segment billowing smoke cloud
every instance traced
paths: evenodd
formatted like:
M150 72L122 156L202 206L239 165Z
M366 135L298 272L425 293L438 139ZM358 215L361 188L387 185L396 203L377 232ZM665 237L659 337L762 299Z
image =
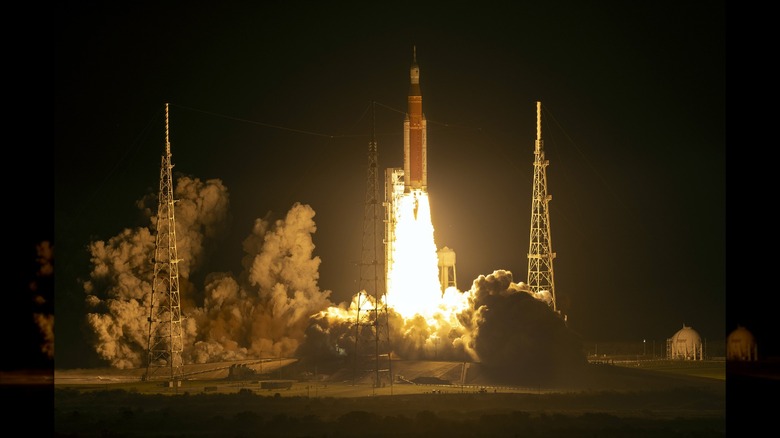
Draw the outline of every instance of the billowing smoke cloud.
M149 299L152 287L151 279L154 266L152 261L155 245L154 228L156 224L157 200L153 197L147 197L137 202L150 218L150 226L133 229L126 229L108 240L91 242L88 247L93 268L83 286L87 295L86 302L88 310L87 323L91 330L95 351L113 366L120 368L138 367L142 363L148 338ZM202 181L188 177L182 177L177 180L174 196L178 200L175 211L180 281L183 311L187 312L187 297L192 295L192 285L187 281L191 271L200 265L204 256L204 245L210 240L217 239L229 216L229 199L227 190L219 180ZM189 338L195 336L194 325L186 320L183 325Z
M514 283L510 271L498 270L491 275L477 277L469 293L469 308L458 316L467 329L469 347L473 349L485 369L496 377L521 383L536 382L549 382L584 364L585 358L580 338L568 329L563 319L548 306L549 293L533 294L524 283Z
M189 278L208 263L209 245L218 239L229 217L228 191L218 179L205 182L183 176L177 183L176 225L184 335L184 363L202 363L241 359L295 356L312 360L342 359L371 352L375 317L373 298L363 293L355 295L350 303L331 304L329 292L318 288L320 258L314 256L315 213L311 206L295 203L282 219L273 220L269 215L256 221L243 243L242 271L236 276L229 272L206 273L201 291ZM380 314L381 340L387 339L394 356L405 359L479 361L487 372L505 380L528 378L539 383L585 361L579 339L567 328L562 318L550 308L550 293L532 293L524 283L514 283L510 272L500 270L476 279L468 292L448 288L437 310L421 315L401 315L391 308ZM84 286L90 311L87 316L96 353L116 368L135 368L145 365L148 331L147 318L153 266L151 256L154 252L153 209L146 207L153 225L124 231L108 240L92 242L89 247L93 268ZM150 205L149 198L138 205ZM354 324L359 313L361 324Z
M418 359L480 362L484 370L497 379L512 383L549 382L557 376L586 363L580 339L567 328L564 321L549 305L551 297L548 292L534 293L523 283L514 283L510 271L498 270L488 276L481 275L474 281L471 289L465 293L452 289L447 289L443 302L451 303L450 307L442 305L430 318L419 315L404 318L390 309L387 313L388 317L391 349L396 356L409 360ZM313 316L305 340L298 353L305 360L321 362L325 360L351 356L360 344L360 338L369 340L374 339L370 320L367 328L355 326L357 304L355 298L348 308L344 305L332 307ZM372 300L369 304L361 307L372 308Z
M135 230L127 229L107 241L92 242L89 246L93 268L89 280L84 283L84 289L87 294L86 303L89 310L87 321L92 331L94 348L101 357L109 361L111 365L120 368L129 368L139 364L143 356L142 351L139 347L144 341L144 331L141 323L148 317L148 296L151 291L151 284L149 280L152 268L150 255L153 254L155 241L153 236L148 228L140 228Z
M295 203L284 218L271 223L267 218L256 220L251 235L244 240L244 265L247 270L244 285L226 274L214 274L207 279L205 305L194 313L201 335L195 345L193 356L194 362L247 358L292 356L302 341L311 316L333 304L329 301L330 291L320 291L318 285L320 258L313 256L314 247L312 235L317 230L313 219L315 212L310 206Z
M227 230L230 219L229 198L227 189L219 179L212 179L204 182L197 178L181 177L176 182L174 189L174 197L176 201L175 212L177 239L177 250L182 261L179 265L179 276L190 279L190 270L200 270L208 256L207 251L215 246L211 244L224 235ZM138 201L138 206L149 216L154 228L157 221L158 198L156 194L150 194Z
M272 221L268 218L256 220L251 235L244 240L244 271L237 278L226 272L207 273L202 292L188 279L206 264L210 244L219 238L229 219L229 198L227 190L219 180L204 181L182 176L177 182L175 196L178 201L175 210L181 298L185 344L184 359L186 363L265 357L292 356L302 340L311 315L331 305L328 291L320 291L317 285L320 259L313 256L314 210L308 206L295 203L284 219ZM155 240L153 229L155 221L152 197L138 201L151 217L152 226L125 230L106 241L92 242L89 246L93 268L84 286L90 311L87 316L95 351L115 368L143 367L148 339L148 315Z

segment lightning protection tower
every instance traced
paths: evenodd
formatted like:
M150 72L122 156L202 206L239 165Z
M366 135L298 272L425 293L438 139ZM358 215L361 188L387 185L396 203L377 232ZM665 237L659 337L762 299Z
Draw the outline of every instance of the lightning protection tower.
M180 387L183 371L182 353L183 347L181 305L180 300L178 263L174 208L171 153L169 138L169 118L168 103L165 105L165 153L162 157L156 231L157 231L154 258L153 282L149 305L149 322L147 368L144 380L153 380L155 373L168 378L169 386ZM163 375L162 369L167 369L167 373Z
M389 325L385 289L385 273L382 243L383 222L382 207L378 183L378 151L374 126L374 105L372 101L372 129L368 155L367 185L364 212L360 278L355 327L355 368L353 382L365 372L373 373L373 389L384 387L389 384L392 395L392 384L391 351L389 335Z
M537 132L534 153L534 171L528 261L528 272L527 276L528 284L533 292L548 291L552 297L551 308L557 312L554 283L553 259L557 256L552 250L550 224L549 203L553 196L548 195L546 169L550 162L545 157L541 135L541 102L536 101L537 113Z

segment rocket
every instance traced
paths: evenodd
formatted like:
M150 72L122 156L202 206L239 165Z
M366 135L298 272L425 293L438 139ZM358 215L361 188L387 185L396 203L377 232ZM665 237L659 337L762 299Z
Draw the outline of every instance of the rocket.
M413 190L419 190L427 192L427 124L422 111L422 97L419 82L420 74L416 59L416 45L413 50L413 60L410 70L410 78L411 82L408 97L408 110L404 122L404 193L409 193Z

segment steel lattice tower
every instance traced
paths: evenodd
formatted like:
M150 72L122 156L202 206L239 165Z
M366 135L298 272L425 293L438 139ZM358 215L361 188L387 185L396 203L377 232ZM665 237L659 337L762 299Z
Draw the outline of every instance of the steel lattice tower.
M180 386L183 372L182 352L183 348L182 324L179 282L178 257L177 253L173 190L171 152L169 137L169 118L168 103L165 105L165 153L162 157L157 219L157 231L154 258L154 270L153 285L149 305L149 329L146 380L151 380L154 374L164 368L168 369L169 385L176 387Z
M550 224L549 203L553 196L548 195L546 169L550 162L545 158L541 133L541 102L537 102L537 133L534 152L534 170L528 262L528 272L527 276L528 284L533 292L547 291L551 294L552 300L551 306L557 313L557 308L554 285L553 261L556 255L552 250Z
M374 127L374 104L372 101L372 129L368 155L367 185L364 212L360 277L355 328L355 371L353 381L357 378L360 368L368 370L368 364L373 363L374 381L372 387L377 388L389 382L392 394L392 374L388 316L385 289L385 269L383 257L382 238L384 229L381 198L378 183L378 151ZM373 353L366 352L373 346Z

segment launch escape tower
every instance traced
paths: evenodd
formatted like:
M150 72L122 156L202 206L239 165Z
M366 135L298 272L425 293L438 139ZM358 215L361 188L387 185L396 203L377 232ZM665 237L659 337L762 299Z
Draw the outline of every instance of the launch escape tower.
M534 153L534 169L530 232L528 259L528 272L527 276L528 284L533 292L537 293L546 290L551 294L552 301L551 306L553 310L557 312L554 284L553 261L556 255L552 250L550 226L549 203L552 198L547 191L547 184L546 169L550 162L545 159L541 134L541 102L537 101L537 132Z
M355 327L355 367L353 383L361 370L374 372L373 388L383 387L388 382L392 393L391 346L389 336L389 325L387 309L385 273L382 244L383 218L381 210L383 206L378 185L378 152L374 124L374 104L372 101L372 128L368 154L367 185L364 212L361 262L360 267L360 278ZM373 361L373 371L368 368Z
M157 232L154 256L153 284L149 302L149 322L147 368L143 380L151 380L154 374L164 368L168 369L169 386L180 387L183 371L182 353L183 348L181 308L179 288L178 258L177 253L174 208L171 153L169 138L169 118L168 103L165 105L165 153L162 157L157 219Z

